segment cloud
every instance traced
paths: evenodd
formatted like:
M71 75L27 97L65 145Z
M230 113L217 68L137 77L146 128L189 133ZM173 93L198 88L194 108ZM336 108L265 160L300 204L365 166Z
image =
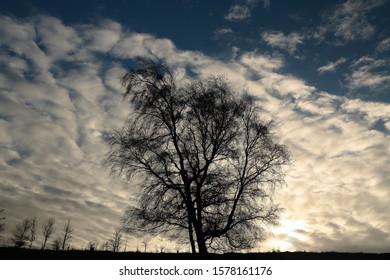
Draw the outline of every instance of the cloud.
M264 31L266 32L262 32L261 36L264 41L269 45L273 47L285 50L291 55L297 50L298 45L303 44L303 42L304 36L296 32L293 32L287 35L284 35L284 33L280 31Z
M340 39L339 44L344 44L350 41L360 39L365 40L371 37L375 31L375 26L371 23L368 15L372 10L381 6L385 3L385 0L371 0L367 1L359 0L349 0L336 6L331 10L326 12L322 15L323 19L323 24L318 29L315 35L316 38L323 40L327 33L332 33L336 39Z
M303 221L305 222L294 230L305 230L299 234L299 238L289 238L288 242L292 248L309 251L328 251L333 250L352 251L388 251L389 245L389 233L387 229L388 223L382 224L382 219L386 219L382 213L386 207L387 199L383 199L382 195L388 195L386 188L390 178L382 167L390 164L387 158L389 151L389 145L383 142L389 140L389 135L372 129L372 124L379 119L384 121L388 120L389 105L378 103L368 103L357 99L352 100L323 93L317 93L296 103L296 109L303 116L301 121L296 114L291 116L289 122L280 125L281 134L294 141L287 140L288 144L292 148L296 163L295 171L290 172L289 185L285 192L278 193L283 201L290 201L291 207L287 207L285 221ZM272 245L279 244L286 246L286 239L279 240L285 235L281 234ZM361 222L359 224L346 222L353 219ZM305 209L305 213L297 215L299 209ZM333 221L331 226L328 221ZM281 227L281 232L286 231Z
M231 36L234 33L232 29L227 27L221 27L223 28L219 28L214 31L214 39L218 40L219 39L224 39Z
M7 212L7 228L12 229L13 225L27 216L36 216L42 220L48 217L55 217L59 226L70 215L78 233L74 243L78 246L84 246L90 237L87 231L95 231L97 240L105 238L113 221L119 222L121 210L117 207L124 207L126 196L121 189L121 185L100 174L106 173L100 164L106 150L101 133L115 126L115 118L121 119L127 115L118 92L105 86L100 77L105 70L93 54L79 47L82 42L82 31L74 27L66 26L58 19L47 16L38 16L22 20L0 16L0 31L3 39L0 51L0 62L3 70L0 75L1 85L0 123L1 131L0 142L2 176L1 190L1 203ZM111 95L110 99L116 101L110 118L106 118L107 113L101 108L105 95ZM87 201L101 205L100 209L86 204ZM112 71L117 68L110 64L107 71ZM93 222L85 224L85 216ZM105 217L101 218L102 211Z
M325 65L318 68L317 71L321 74L325 73L326 72L335 72L337 67L338 66L346 62L347 60L347 59L343 57L341 58L340 58L334 62L329 62Z
M390 60L387 58L379 59L368 56L363 56L357 60L352 63L351 68L351 72L346 76L347 87L352 90L363 88L379 89L383 90L389 87L390 83L390 74L386 69L389 65Z
M214 31L214 34L218 36L222 36L226 34L230 34L234 32L233 31L231 28L226 28L227 27L223 28L219 28Z
M114 45L119 41L122 35L121 25L118 23L111 20L104 20L99 22L97 26L87 25L80 26L80 30L83 35L84 40L87 44L87 46L91 51L104 52L109 52Z
M266 8L270 7L271 3L271 1L269 0L265 0L261 1L263 2L263 7Z
M385 52L389 50L390 50L390 37L389 37L385 39L384 39L380 42L376 48L376 51L379 52Z
M228 13L224 18L230 21L240 21L251 17L251 13L249 8L245 6L237 5L235 5L231 7Z
M364 102L358 99L352 99L344 102L343 107L354 119L359 119L364 126L372 128L379 121L383 121L389 132L390 131L389 127L390 123L390 107L386 104L375 102Z
M342 97L321 91L303 79L284 72L286 62L282 56L240 51L231 59L222 61L197 52L177 49L171 40L147 34L127 31L120 23L105 20L93 25L67 25L54 17L40 16L20 19L2 16L0 20L1 43L0 50L0 85L0 165L1 173L0 206L6 209L8 234L15 224L28 216L37 216L41 222L48 217L55 217L60 228L68 216L76 228L74 246L81 248L91 241L102 242L110 238L126 206L134 202L131 183L119 179L109 178L101 163L106 150L105 141L108 132L122 124L129 112L129 106L121 101L120 77L124 74L128 61L139 55L147 55L149 50L165 61L177 71L181 82L190 80L193 75L189 75L187 69L202 78L210 74L225 74L237 90L244 90L255 96L263 110L264 118L272 120L280 142L288 146L296 162L289 170L287 179L288 187L279 190L275 199L286 209L281 227L275 230L275 237L263 245L262 249L271 249L281 245L281 249L364 251L388 251L390 244L390 227L387 208L390 203L389 147L390 107L387 103L376 103ZM374 74L388 62L370 57L364 57L352 63L351 70ZM65 32L62 45L56 49L54 39L59 36L53 30ZM134 250L137 243L133 239L127 247ZM377 122L383 123L384 129L378 129Z
M222 46L230 46L233 48L234 48L234 44L238 42L240 38L240 36L233 31L234 30L228 27L222 27L214 30L213 36L212 39L216 41Z
M271 73L274 71L281 69L283 67L284 63L283 59L279 57L274 57L263 55L258 54L255 52L250 52L248 53L244 53L240 58L240 62L244 65L248 67L253 70L252 72L260 73L264 75Z
M49 57L54 60L67 58L66 57L73 51L78 48L80 43L81 43L81 39L74 29L64 25L62 23L59 19L45 16L34 17L33 21L36 27L35 32L36 35L35 42L45 53Z
M35 40L36 38L36 33L32 25L28 22L23 22L9 17L1 16L0 19L0 34L4 42L6 42L9 47L8 51L16 53L19 57L9 57L14 63L21 63L26 65L30 63L32 67L35 71L35 74L41 75L42 72L46 72L49 67L51 62L50 60L39 46ZM28 55L24 60L22 57L22 55ZM5 63L5 67L9 67L12 72L14 70L8 66ZM2 57L9 56L6 54L2 54ZM12 28L14 32L9 32L10 28Z
M258 6L259 0L247 0L245 1L241 1L241 4L235 4L230 7L228 14L226 14L224 18L229 21L240 21L245 20L251 18L252 14L252 10L253 10ZM268 8L271 4L270 0L262 0L264 8Z

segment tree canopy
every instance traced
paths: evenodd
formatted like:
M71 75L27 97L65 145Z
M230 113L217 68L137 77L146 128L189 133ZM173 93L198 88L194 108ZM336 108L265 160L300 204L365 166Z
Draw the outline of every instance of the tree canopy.
M164 234L177 240L189 241L193 252L204 254L211 248L217 250L233 250L250 249L266 237L264 229L277 222L280 208L272 199L276 187L284 182L284 166L290 162L290 156L286 147L277 143L269 122L263 121L260 115L261 111L252 99L241 96L235 91L226 79L220 76L212 76L202 79L196 79L180 87L176 74L162 62L146 58L139 58L137 66L129 69L122 81L125 90L124 99L129 101L132 111L125 125L113 132L108 144L107 162L113 175L126 175L137 192L137 204L129 207L124 214L124 225L128 231Z

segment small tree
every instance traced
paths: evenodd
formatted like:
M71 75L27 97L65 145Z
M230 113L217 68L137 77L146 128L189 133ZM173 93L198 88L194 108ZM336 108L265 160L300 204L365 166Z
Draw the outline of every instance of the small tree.
M123 230L120 228L116 228L115 231L114 238L110 240L109 239L109 243L113 252L119 252L122 245L122 240Z
M165 247L166 246L162 244L159 246L160 252L160 253L164 253Z
M1 247L5 246L6 243L4 238L2 234L4 232L5 228L5 223L1 221L5 221L6 218L2 216L2 214L1 213L4 212L4 209L0 209L0 248Z
M22 247L30 240L29 233L31 226L30 220L27 218L21 223L16 225L14 231L12 232L11 243L16 247L22 248L20 247Z
M88 244L88 249L89 251L93 251L97 250L98 246L99 245L95 242L90 241Z
M142 242L142 243L144 247L144 251L146 254L148 243L149 245L149 241L146 239L145 238Z
M126 252L127 251L127 247L128 239L126 236L125 242L124 249L123 247L123 252Z
M46 220L42 227L43 239L42 245L41 249L44 250L46 246L46 244L50 237L54 231L55 219L51 218L47 219L49 220Z
M58 236L53 240L52 245L53 246L51 246L53 250L58 251L61 249L62 239L62 237L60 236Z
M5 218L4 216L3 218L1 213L4 212L4 209L0 209L0 215L1 215L0 218L0 236L5 229L5 223L3 222L1 222L5 220Z
M63 230L63 233L61 246L62 250L65 250L65 248L69 248L70 244L71 241L73 237L73 233L74 229L71 224L71 220L68 218Z
M29 245L29 249L31 249L34 241L36 240L37 223L37 221L36 217L33 217L30 221L29 236L28 234L30 244Z
M102 249L100 250L107 251L108 251L110 247L110 242L108 241L104 241L106 242L103 242L100 248Z

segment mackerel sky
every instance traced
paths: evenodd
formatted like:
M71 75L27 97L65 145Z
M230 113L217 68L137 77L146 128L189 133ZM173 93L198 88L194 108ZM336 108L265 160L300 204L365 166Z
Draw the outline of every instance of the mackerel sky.
M390 57L390 0L308 1L247 0L227 1L186 0L176 1L0 1L0 209L5 208L6 226L4 238L8 237L15 224L28 217L37 217L40 223L51 216L57 220L57 233L69 216L75 228L74 247L85 248L89 241L101 243L111 237L127 205L135 202L130 182L111 177L102 165L106 151L105 141L112 130L122 125L130 110L129 105L122 102L120 79L137 56L152 54L161 59L178 72L180 83L213 74L224 74L238 91L248 92L256 97L266 119L272 120L278 140L289 147L295 162L287 171L287 185L279 190L275 199L285 210L282 216L280 226L272 229L273 234L255 250L283 250L390 252ZM128 249L135 250L138 241L129 236Z

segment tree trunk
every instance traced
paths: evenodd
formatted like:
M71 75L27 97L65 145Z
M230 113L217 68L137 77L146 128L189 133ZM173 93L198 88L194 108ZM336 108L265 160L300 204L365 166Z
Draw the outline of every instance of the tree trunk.
M198 248L198 253L201 255L206 255L208 253L207 250L206 243L203 234L202 230L197 227L195 228L196 233Z
M189 224L189 229L188 227L189 232L189 236L191 247L192 253L195 254L196 252L195 242L193 236L193 229L192 224L190 220L190 218L188 222Z
M198 251L200 255L206 255L208 253L206 245L206 243L203 237L198 237L197 239L198 247Z

